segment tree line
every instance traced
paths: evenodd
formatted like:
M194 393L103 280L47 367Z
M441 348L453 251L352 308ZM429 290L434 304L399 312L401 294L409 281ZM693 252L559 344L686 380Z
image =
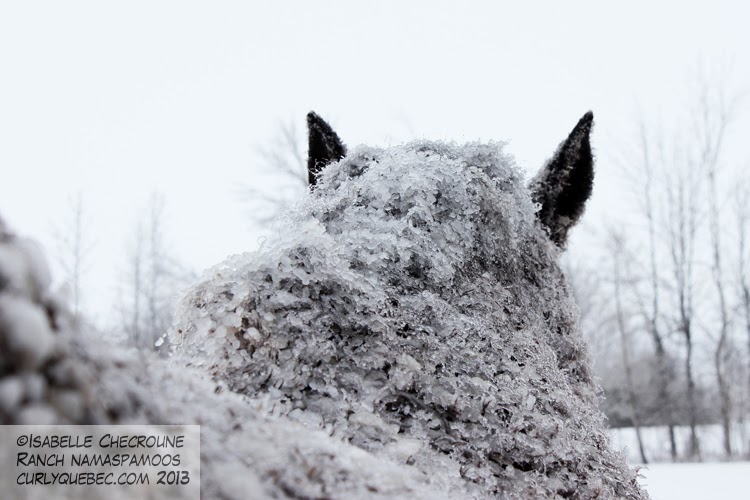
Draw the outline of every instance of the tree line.
M197 275L190 267L175 257L176 253L170 241L165 197L157 192L153 192L129 234L125 236L117 282L109 284L115 288L114 304L110 307L111 317L105 318L106 326L102 329L121 337L124 342L138 349L157 350L166 354L167 350L163 338L171 323L177 301L183 290L194 281ZM75 320L81 324L92 320L86 305L92 294L109 285L102 280L96 280L96 286L87 286L90 271L96 255L95 249L97 244L92 228L92 215L87 208L84 195L79 192L72 197L55 232L57 264L61 272L63 295L67 297Z
M672 460L701 460L703 456L698 427L707 424L720 424L724 457L731 458L741 451L733 449L733 434L742 430L750 410L750 257L747 240L750 227L750 190L740 161L728 153L730 139L736 138L742 100L722 87L702 80L697 83L685 111L665 128L657 128L644 116L636 124L634 138L618 161L620 182L630 194L626 208L594 235L596 243L568 262L574 293L579 303L583 332L591 340L605 396L603 407L613 427L634 427L643 463L648 461L640 432L643 426L664 426ZM678 425L689 427L689 442L680 455L675 429Z

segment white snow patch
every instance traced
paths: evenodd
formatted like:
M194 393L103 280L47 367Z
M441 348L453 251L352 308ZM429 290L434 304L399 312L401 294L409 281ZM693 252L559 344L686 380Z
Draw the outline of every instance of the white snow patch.
M726 463L710 463L650 464L640 470L640 474L645 476L638 481L646 487L653 500L744 500L748 498L748 479L750 475L750 462L730 462Z

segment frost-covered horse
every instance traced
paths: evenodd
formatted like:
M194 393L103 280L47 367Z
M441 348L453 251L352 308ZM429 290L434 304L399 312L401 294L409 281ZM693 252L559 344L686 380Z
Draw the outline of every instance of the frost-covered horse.
M417 472L430 485L452 497L642 497L634 473L608 442L586 351L576 319L576 311L557 260L570 230L579 218L592 189L593 161L589 138L593 116L587 113L528 187L502 143L456 145L451 143L420 141L385 149L361 146L350 152L321 117L308 114L310 194L283 217L277 234L258 252L229 258L191 291L182 304L171 339L178 363L201 367L236 393L250 396L258 410L329 434L332 441L350 443L375 456ZM329 475L321 481L320 496L330 495L338 479Z

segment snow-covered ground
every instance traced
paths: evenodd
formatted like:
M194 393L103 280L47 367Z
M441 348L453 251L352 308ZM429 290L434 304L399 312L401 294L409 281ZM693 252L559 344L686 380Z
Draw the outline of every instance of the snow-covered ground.
M654 500L664 500L719 499L726 500L750 498L746 485L750 472L750 462L721 462L723 454L722 428L718 425L705 425L698 428L702 457L711 462L693 463L670 463L670 451L667 427L650 427L641 429L646 456L650 463L640 469L640 480ZM631 464L641 463L634 428L623 428L611 430L614 447L624 450ZM750 426L737 424L733 429L732 444L734 457L747 457L750 450L748 442ZM684 456L689 442L689 427L681 426L675 429L678 456Z
M727 462L723 463L681 463L675 464L669 463L649 464L647 468L641 469L641 475L646 476L640 480L654 500L696 500L719 499L723 500L746 499L750 496L747 486L747 479L750 475L750 462Z

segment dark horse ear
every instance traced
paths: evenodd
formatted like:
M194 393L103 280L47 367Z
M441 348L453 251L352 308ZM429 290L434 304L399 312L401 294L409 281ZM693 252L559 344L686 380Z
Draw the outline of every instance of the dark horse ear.
M533 200L542 206L537 215L541 223L548 231L550 239L559 247L564 247L569 229L574 226L583 213L586 202L591 195L593 183L593 157L590 142L590 134L593 123L593 114L590 110L580 120L568 137L559 147L553 156L531 182L530 187Z
M312 111L307 114L308 138L308 161L307 165L308 173L308 181L311 188L314 187L317 181L317 177L324 167L331 163L338 161L346 155L346 148L338 136L329 125L319 116Z

